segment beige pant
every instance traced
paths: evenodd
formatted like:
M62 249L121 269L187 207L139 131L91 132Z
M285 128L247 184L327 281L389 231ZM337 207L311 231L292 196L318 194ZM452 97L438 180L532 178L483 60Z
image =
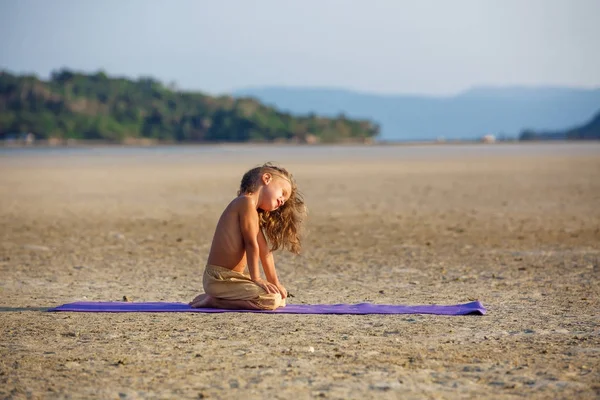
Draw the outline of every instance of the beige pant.
M268 310L273 310L279 307L285 307L286 303L279 293L268 293L262 288L252 281L248 273L241 273L219 266L207 264L203 276L203 285L205 293L213 297L226 300L245 300L250 301L255 304L258 308Z

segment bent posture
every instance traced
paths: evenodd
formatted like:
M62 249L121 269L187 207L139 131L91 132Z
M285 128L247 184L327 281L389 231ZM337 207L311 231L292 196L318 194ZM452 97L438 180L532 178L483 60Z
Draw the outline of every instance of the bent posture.
M189 305L198 308L252 309L272 310L285 306L287 291L278 279L272 252L281 247L297 254L300 249L299 228L305 213L305 205L291 174L283 168L268 163L244 173L237 197L227 206L220 218L216 228L203 278L204 293L195 298ZM259 260L262 265L266 280L262 279L259 267Z

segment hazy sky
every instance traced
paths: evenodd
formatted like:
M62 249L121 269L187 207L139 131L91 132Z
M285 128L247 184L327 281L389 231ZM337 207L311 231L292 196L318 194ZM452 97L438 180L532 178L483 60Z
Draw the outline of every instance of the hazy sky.
M34 72L43 77L63 66L88 72L102 69L111 75L152 76L166 82L175 81L180 88L223 93L242 87L272 85L337 87L370 92L397 93L452 94L477 85L538 85L600 87L600 0L220 0L0 0L0 68L16 72Z

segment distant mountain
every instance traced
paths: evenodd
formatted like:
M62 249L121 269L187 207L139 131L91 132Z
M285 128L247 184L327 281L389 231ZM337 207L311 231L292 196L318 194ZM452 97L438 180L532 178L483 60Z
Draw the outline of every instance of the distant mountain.
M469 139L491 134L516 137L525 129L540 131L563 129L587 121L600 107L600 89L584 89L552 87L486 87L476 88L451 97L436 97L401 95L383 95L360 93L345 90L318 88L267 87L242 89L233 93L237 97L254 97L265 103L295 114L305 114L312 113L333 116L342 113L351 118L369 118L380 124L381 128L380 140L429 140L441 137L448 139Z
M529 130L524 131L520 136L520 140L600 140L600 110L588 123L570 129L558 131L540 132Z

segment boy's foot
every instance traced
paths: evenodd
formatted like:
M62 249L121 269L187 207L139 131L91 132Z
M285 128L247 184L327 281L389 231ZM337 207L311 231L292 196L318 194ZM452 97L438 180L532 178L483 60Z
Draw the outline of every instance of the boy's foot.
M192 308L204 308L211 307L212 302L212 298L206 294L201 294L194 298L189 304Z

